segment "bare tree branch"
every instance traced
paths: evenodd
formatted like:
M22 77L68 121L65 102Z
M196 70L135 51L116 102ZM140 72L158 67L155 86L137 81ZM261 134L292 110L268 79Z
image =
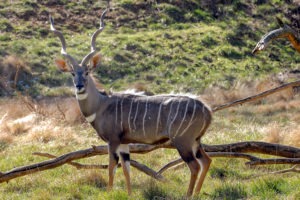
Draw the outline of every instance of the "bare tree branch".
M273 159L260 159L253 161L248 162L245 164L250 165L257 165L274 164L300 164L300 158L277 158Z
M131 166L135 167L135 168L144 173L160 181L164 181L165 179L163 176L157 173L153 170L145 165L142 164L136 161L131 159L130 162ZM86 165L75 162L69 162L65 164L69 164L77 168L78 169L107 169L108 167L108 165ZM57 157L48 153L42 153L36 152L32 154L46 157L51 158L57 158ZM118 167L121 167L120 163L119 162Z
M241 158L246 159L251 161L244 164L249 165L258 165L277 164L300 164L300 158L283 158L265 159L261 158L251 155L242 153L228 152L210 152L207 154L211 157L222 157L237 158ZM182 163L183 163L183 160L180 158L177 159L172 161L163 166L163 167L156 173L161 174L170 169L177 166Z
M288 89L288 88L300 86L300 80L296 81L284 84L275 88L265 91L256 95L255 95L242 99L227 103L216 107L211 110L214 112L221 110L238 105L248 102L256 101L257 100L265 97L270 95L281 91L284 90Z
M269 173L272 174L280 174L284 173L293 172L300 173L300 169L299 167L298 169L299 165L294 165L294 166L288 169L281 170Z
M73 161L66 163L67 164L71 165L75 167L79 170L80 169L107 169L108 167L108 165L86 165L75 162L71 162ZM42 157L52 158L56 158L58 157L51 154L47 153L34 152L33 155L44 156ZM122 166L119 163L118 167Z
M204 148L206 152L228 152L249 153L258 153L270 155L279 156L289 158L300 158L300 150L299 148L283 145L270 143L253 141L248 141L246 142L241 142L228 144L216 145L203 145Z
M299 39L297 36L297 31L296 31L292 28L289 26L285 24L279 19L277 17L277 20L281 28L274 30L271 31L264 35L261 39L256 45L252 52L254 54L265 49L271 41L280 38L287 38L295 49L299 52L300 52L300 44Z

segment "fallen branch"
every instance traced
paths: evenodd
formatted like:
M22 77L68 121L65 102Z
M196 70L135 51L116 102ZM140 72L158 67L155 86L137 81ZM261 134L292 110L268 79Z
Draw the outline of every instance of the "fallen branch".
M241 142L228 144L216 145L202 145L206 152L228 152L249 153L258 153L276 156L279 156L289 158L300 158L300 150L299 148L283 145L270 143L253 141L249 141L245 142Z
M260 159L253 161L248 162L245 164L250 165L258 165L275 164L300 164L300 158L288 158L290 159L284 158L277 158L275 159Z
M72 161L65 163L68 164L72 166L77 167L75 168L79 170L82 169L108 169L108 165L88 165L82 164L75 162ZM49 158L56 158L58 157L51 154L47 153L34 152L33 155L36 155ZM122 165L118 164L118 168L119 167Z
M142 164L136 161L131 159L130 162L131 166L132 166L142 172L160 181L164 181L165 180L164 177L157 173L153 170L145 165ZM108 169L108 165L86 165L71 161L65 164L69 164L77 168L78 169ZM36 152L32 154L50 158L57 158L57 157L48 153L42 153ZM118 167L121 167L120 163L119 162Z
M3 173L0 174L0 183L22 176L50 169L55 168L62 165L72 163L73 159L74 160L90 157L97 155L102 155L107 154L107 146L103 145L104 146L99 146L83 150L81 150L65 154L56 158L42 162L31 165L16 168L7 172ZM142 164L137 162L133 160L132 165L134 167L148 175L156 179L161 181L165 179L160 175L155 173L155 171ZM38 153L33 153L36 155L40 155L50 157L56 157L50 154ZM133 147L134 152L135 151L141 148L139 145ZM149 148L145 148L145 152L149 151L150 147ZM74 163L71 165L75 165L79 166L78 164ZM153 149L155 148L153 145Z
M210 152L207 154L211 157L222 157L237 158L241 158L246 159L251 161L249 162L244 163L251 166L256 165L278 164L300 164L300 158L280 158L268 159L264 159L251 155L242 153L228 152ZM182 163L183 163L183 160L180 158L177 159L172 161L168 163L160 169L160 170L156 173L161 174L170 169L177 166Z
M299 163L300 153L300 149L293 147L275 144L260 142L256 142L243 142L230 144L218 145L203 145L204 149L213 157L228 157L245 158L249 159L256 164L280 164L286 162L295 164ZM90 165L84 166L78 163L72 162L75 160L91 157L97 155L104 155L108 153L108 149L106 145L94 146L91 148L68 153L58 157L50 154L35 153L35 155L50 157L54 159L26 166L16 168L4 173L0 173L0 183L22 176L23 176L37 172L55 168L64 164L70 164L80 168L92 168L96 167L105 169L107 165ZM173 166L170 163L157 172L142 164L132 160L131 165L146 174L156 179L161 181L165 180L161 173ZM159 145L159 146L140 144L130 144L130 152L135 153L144 154L159 148L174 148L171 144ZM279 162L271 161L262 161L259 163L259 158L249 155L240 153L251 153L258 153L279 156L293 159L283 159Z
M211 110L214 112L221 110L238 105L248 102L257 101L255 100L261 99L272 94L288 89L288 88L300 86L300 80L299 80L297 81L296 81L284 84L275 88L271 89L255 95L242 99L227 103L216 107Z
M299 165L294 165L294 166L288 169L281 170L269 173L272 174L280 174L284 173L293 172L300 173L300 168L297 167L299 166L300 167Z

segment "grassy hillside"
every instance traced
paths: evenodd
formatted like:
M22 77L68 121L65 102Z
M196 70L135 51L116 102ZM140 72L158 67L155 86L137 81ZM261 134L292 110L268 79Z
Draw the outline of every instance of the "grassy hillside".
M179 1L155 1L127 0L111 2L112 8L105 20L107 26L97 40L97 45L103 55L103 61L97 71L98 79L108 88L119 90L133 87L137 84L142 85L155 93L176 92L190 92L198 94L210 85L217 85L228 88L238 80L247 80L263 78L268 75L289 69L298 69L299 56L285 40L276 42L265 52L255 57L251 55L251 51L262 35L268 31L277 27L275 16L281 17L288 23L294 24L297 9L296 4L273 0L269 3L241 3L237 1L216 1L215 5L207 1L200 2L191 0ZM68 76L58 72L54 65L54 59L60 56L60 42L49 30L48 17L49 13L54 17L57 29L63 31L68 43L68 52L80 60L88 53L90 36L98 27L99 16L106 6L106 2L98 1L94 3L90 1L63 1L42 1L6 1L0 5L0 25L1 29L0 38L1 43L0 54L5 61L5 55L15 55L23 60L34 75L28 92L33 95L54 95L63 91L60 86L70 83ZM48 93L49 86L53 92Z
M176 92L202 94L211 106L250 95L274 86L273 75L281 72L299 69L300 56L285 39L274 42L263 52L255 56L251 55L251 51L262 35L278 26L275 19L276 15L298 30L299 16L299 8L296 1L264 0L251 1L221 0L210 1L184 0L120 0L111 2L112 9L105 19L106 27L97 40L97 46L101 51L103 59L100 66L95 72L95 76L103 85L104 89L122 90L134 87L154 93ZM0 5L0 172L4 172L15 167L39 162L46 159L31 154L35 152L46 152L59 155L96 145L105 144L96 135L95 131L82 118L76 101L73 95L71 75L58 72L54 64L54 58L61 57L59 40L50 32L48 19L49 13L54 17L56 28L64 33L68 46L67 51L80 61L89 51L90 35L98 28L100 15L106 6L106 1L30 0L3 0ZM167 183L158 183L132 168L132 179L133 195L128 198L125 188L125 180L121 170L117 170L115 187L111 193L106 191L108 175L107 170L77 170L71 166L66 165L55 169L19 178L0 184L0 199L153 199L158 197L164 199L183 199L188 185L189 169L185 166L166 172ZM220 144L256 140L283 144L300 147L300 95L293 96L293 91L289 90L252 104L236 107L215 113L212 124L203 138L204 144ZM272 172L292 167L287 165L273 165L258 167L247 167L242 159L214 158L200 195L196 199L299 199L300 176L296 173L272 174ZM175 150L161 149L146 155L132 155L132 158L157 170L163 165L179 156ZM106 155L78 161L85 164L108 164L108 159Z

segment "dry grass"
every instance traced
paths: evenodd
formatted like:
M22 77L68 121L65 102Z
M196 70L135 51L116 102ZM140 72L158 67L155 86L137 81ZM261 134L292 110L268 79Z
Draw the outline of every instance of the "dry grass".
M20 96L16 99L8 99L0 101L0 117L1 121L0 126L2 140L9 144L17 137L23 142L35 142L42 143L57 142L61 145L75 143L81 144L91 138L85 138L85 135L81 136L77 134L79 131L74 129L82 128L85 121L81 113L76 99L72 97L67 97L45 98L37 101L26 97ZM204 95L206 101L212 104L219 104L243 98L255 94L258 90L266 90L261 87L275 87L275 85L268 85L272 83L263 81L258 83L252 82L238 83L229 91L216 87L212 87L209 94ZM251 104L250 112L261 114L268 117L274 114L284 116L289 118L289 124L299 123L300 119L300 114L296 114L288 111L299 109L300 105L299 99L295 98L290 99L279 97L279 101L265 99L262 104ZM262 128L265 135L264 140L268 142L277 143L281 143L295 146L299 146L300 134L298 130L299 126L293 125L289 127L283 127L275 122ZM241 108L237 107L232 109L239 112ZM237 127L236 131L244 131L239 129L242 127ZM253 127L245 127L248 131ZM232 116L234 121L236 120L236 116Z
M266 135L263 139L264 141L273 143L277 143L291 146L300 147L300 127L299 125L288 127L281 127L276 123L272 123L268 127L267 126L265 131Z
M61 145L76 144L84 143L84 137L79 137L76 133L79 131L75 131L76 127L85 123L76 100L73 98L60 98L52 99L48 98L39 101L35 101L29 98L21 97L17 99L12 99L2 100L0 103L0 114L2 114L0 126L1 135L0 136L0 141L4 144L12 143L17 137L19 142L24 143L30 143L34 142L41 143L45 143L54 142Z
M252 82L247 82L243 83L238 81L235 85L228 90L226 90L223 88L212 86L208 88L204 91L203 98L213 107L217 105L219 105L239 99L247 97L252 95L255 94L255 90L254 86Z
M80 174L80 178L76 177L76 182L77 182L81 185L88 184L86 185L91 185L98 188L103 188L107 186L107 177L103 178L103 176L100 172L100 170L87 170Z
M240 82L236 82L230 89L226 89L219 87L212 86L208 88L204 91L203 98L208 102L209 102L212 107L244 98L266 91L279 86L284 83L279 81L272 76L266 79L267 80L256 81ZM275 103L279 101L289 101L293 99L295 95L292 87L287 89L271 95L260 100L258 100L253 104L258 104L267 102L270 103ZM254 103L249 103L252 104Z
M5 149L7 147L14 142L14 137L6 133L2 133L1 131L0 136L0 151Z
M2 122L2 131L9 133L10 135L17 136L26 133L34 124L37 119L37 115L35 114L31 114L24 117L16 119L17 120L7 121L7 120Z
M13 91L12 90L16 88L18 82L20 81L25 82L29 80L32 76L30 68L27 65L22 59L16 56L10 55L5 57L0 61L0 88L4 91L0 93L0 95L2 94L3 95L8 94Z

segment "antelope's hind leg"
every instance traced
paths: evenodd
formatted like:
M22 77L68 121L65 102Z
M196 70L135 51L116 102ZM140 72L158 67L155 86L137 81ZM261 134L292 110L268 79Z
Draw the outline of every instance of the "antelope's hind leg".
M176 147L181 157L188 166L190 170L191 173L189 185L188 189L187 194L188 197L192 196L193 192L197 179L200 170L200 166L199 163L196 158L195 154L192 148L193 145L189 145L186 143L184 144L175 144Z
M121 144L119 148L119 152L121 159L121 163L122 167L126 182L127 190L129 196L131 193L130 173L130 159L129 146L124 144Z
M198 194L200 191L205 178L210 166L212 160L211 159L204 150L200 144L199 148L196 153L196 157L199 163L201 168L200 170L200 174L197 185L196 184L195 194Z

